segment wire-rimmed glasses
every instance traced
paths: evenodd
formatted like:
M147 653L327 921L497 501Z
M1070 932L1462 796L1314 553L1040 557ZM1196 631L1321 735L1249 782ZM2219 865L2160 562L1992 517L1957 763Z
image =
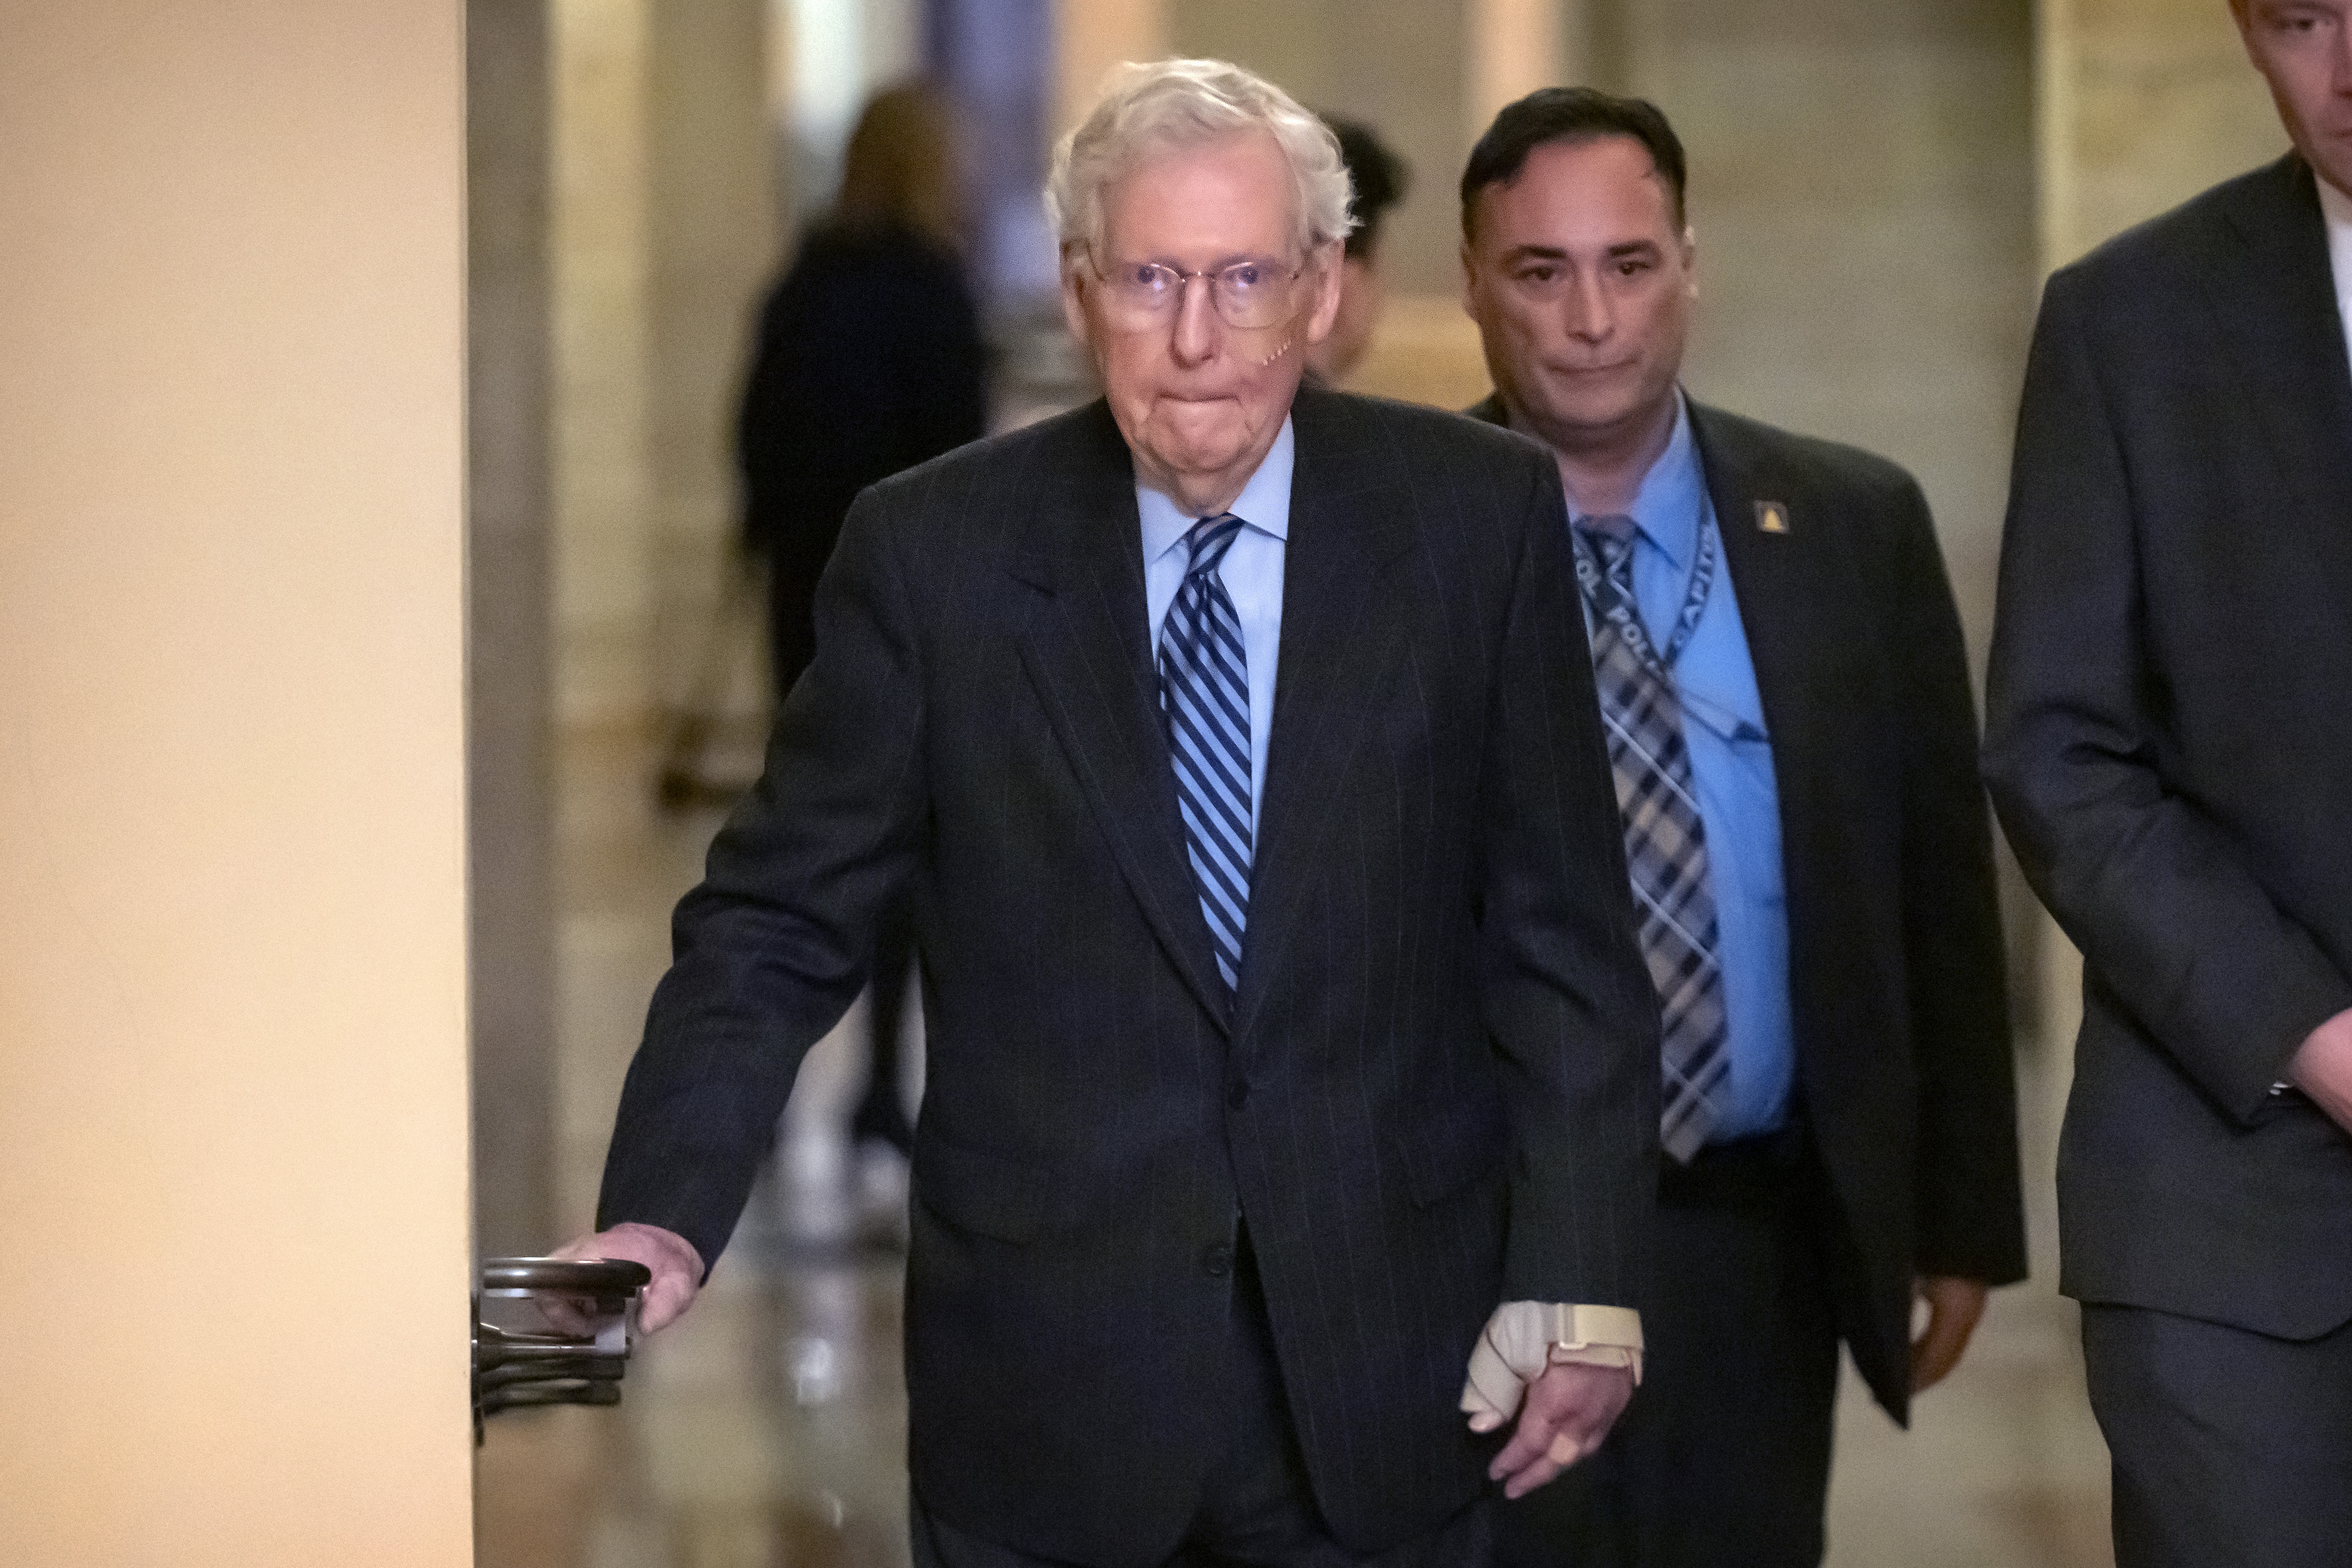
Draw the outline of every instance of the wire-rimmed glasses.
M1291 312L1295 285L1305 270L1270 258L1244 258L1211 270L1187 271L1153 262L1113 262L1107 268L1095 264L1118 324L1139 330L1160 326L1173 319L1180 310L1187 284L1197 278L1209 287L1213 306L1226 324L1237 330L1261 330L1282 322Z

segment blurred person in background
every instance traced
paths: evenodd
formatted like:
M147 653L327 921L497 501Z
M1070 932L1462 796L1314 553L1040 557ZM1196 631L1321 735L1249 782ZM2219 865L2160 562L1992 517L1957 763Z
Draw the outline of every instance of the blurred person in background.
M2023 1278L2025 1256L2001 931L1965 648L1927 507L1911 475L1869 453L1787 433L1688 399L1677 379L1698 288L1680 140L1654 104L1583 89L1545 89L1505 109L1473 151L1461 184L1465 289L1497 393L1472 413L1541 441L1561 472L1647 957L1664 1014L1657 1279L1646 1302L1651 1375L1606 1447L1560 1483L1503 1515L1504 1562L1692 1568L1809 1568L1822 1561L1840 1337L1879 1402L1896 1420L1959 1359L1991 1286Z
M2104 244L2047 281L2019 414L1989 682L1985 777L2028 879L2083 954L2083 1009L2057 1168L2063 1290L2079 1300L2089 1397L2112 1455L2112 1529L2118 1568L2321 1568L2352 1563L2352 0L2234 0L2231 13L2287 129L2294 151Z
M1380 252L1384 215L1405 196L1410 182L1410 167L1365 125L1327 113L1321 117L1336 136L1351 183L1349 215L1355 226L1347 237L1340 277L1340 303L1331 333L1308 353L1309 375L1320 384L1334 384L1342 381L1367 352L1385 300Z
M986 427L986 355L964 262L964 198L952 106L929 85L906 84L880 92L865 107L847 145L839 195L766 299L737 425L745 545L768 566L770 646L774 694L781 703L813 655L814 592L855 496L875 482L981 437ZM900 1039L910 974L917 965L911 910L898 901L878 920L867 1017L871 1069L850 1130L867 1183L887 1194L902 1176L913 1138L902 1099Z

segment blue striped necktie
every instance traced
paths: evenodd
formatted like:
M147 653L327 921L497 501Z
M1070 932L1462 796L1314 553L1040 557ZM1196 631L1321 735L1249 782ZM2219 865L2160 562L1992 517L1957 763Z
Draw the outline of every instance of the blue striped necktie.
M1244 523L1229 512L1200 520L1185 537L1191 557L1186 576L1163 622L1159 656L1160 699L1192 868L1222 976L1229 990L1238 986L1255 846L1247 661L1237 613L1217 570Z

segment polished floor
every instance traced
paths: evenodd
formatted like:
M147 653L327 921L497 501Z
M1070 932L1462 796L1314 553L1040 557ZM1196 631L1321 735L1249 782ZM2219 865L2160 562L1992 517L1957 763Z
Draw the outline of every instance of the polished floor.
M812 1056L788 1115L779 1155L710 1285L682 1324L638 1349L619 1409L513 1413L493 1419L479 1459L478 1557L484 1568L893 1568L905 1563L904 1392L898 1357L899 1284L891 1206L904 1199L891 1174L851 1158L838 1131L863 1074L849 1047L856 1015ZM1921 1400L1907 1435L1885 1421L1849 1377L1842 1402L1830 1522L1832 1568L2105 1568L2106 1455L2084 1403L2072 1306L2054 1295L2050 1170L2060 1084L2046 1055L2028 1052L2021 1086L2037 1279L1997 1295L1968 1358L1948 1384ZM664 820L652 808L650 748L627 737L569 737L562 771L562 996L558 1176L565 1226L586 1225L610 1117L647 995L665 959L667 907L693 879L714 817Z

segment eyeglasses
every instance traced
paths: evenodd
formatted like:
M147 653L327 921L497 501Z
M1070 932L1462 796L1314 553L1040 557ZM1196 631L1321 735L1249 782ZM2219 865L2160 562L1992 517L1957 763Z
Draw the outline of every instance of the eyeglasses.
M1111 270L1095 268L1105 287L1116 323L1138 330L1161 325L1180 311L1187 283L1198 278L1207 285L1218 315L1236 330L1258 330L1276 325L1289 315L1294 286L1305 267L1285 270L1278 261L1247 258L1213 270L1186 271L1150 262L1114 263Z

